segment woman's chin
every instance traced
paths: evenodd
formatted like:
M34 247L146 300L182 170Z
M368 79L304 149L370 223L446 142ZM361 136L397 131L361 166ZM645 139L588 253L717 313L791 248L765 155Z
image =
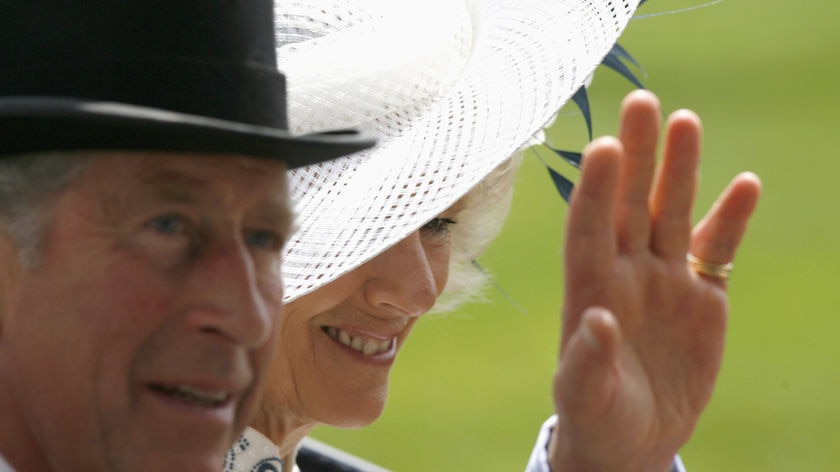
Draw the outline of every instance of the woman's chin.
M381 415L384 409L384 401L382 402L365 402L366 404L348 402L345 406L351 406L338 411L333 411L332 414L326 415L322 423L335 427L345 429L358 429L366 427L375 422Z
M312 395L306 397L306 409L314 414L319 423L346 429L356 429L365 427L376 421L382 414L386 404L389 386L389 369L342 365L343 369L330 372L321 371L327 375L321 377L317 385L317 392L312 390Z
M372 412L364 416L359 414L359 412L354 412L353 418L347 418L339 424L333 426L345 429L358 429L366 427L375 422L381 415L382 410L381 408L375 413Z

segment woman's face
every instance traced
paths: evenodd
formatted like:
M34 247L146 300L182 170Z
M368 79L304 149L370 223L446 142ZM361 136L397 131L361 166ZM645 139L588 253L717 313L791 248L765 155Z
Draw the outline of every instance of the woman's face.
M370 424L381 414L387 394L389 372L397 354L419 316L431 309L447 281L451 248L449 227L458 211L454 206L400 242L368 262L333 282L288 304L279 332L279 341L263 404L267 419L284 417L283 422L323 423L341 427L360 427Z

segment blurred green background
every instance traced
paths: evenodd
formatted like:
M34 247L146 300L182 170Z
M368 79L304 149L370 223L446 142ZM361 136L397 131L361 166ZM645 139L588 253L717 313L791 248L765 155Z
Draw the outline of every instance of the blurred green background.
M705 136L697 219L736 172L752 170L764 180L764 195L738 256L731 286L731 312L724 363L714 396L689 443L680 451L690 471L840 471L838 424L840 420L840 339L840 268L838 182L840 159L836 154L840 108L840 94L835 87L840 73L840 2L760 0L729 0L692 12L633 20L619 42L645 67L644 84L659 95L667 112L684 106L696 110L704 120ZM550 385L557 347L562 286L561 247L566 208L557 196L542 164L531 155L520 173L512 214L501 236L481 261L520 308L495 291L488 294L488 303L467 305L454 314L429 316L421 320L395 366L386 414L372 427L357 431L317 428L314 436L397 471L522 471L541 422L551 414ZM631 87L611 70L600 70L590 91L595 135L615 133L618 104ZM580 149L585 142L585 127L574 107L567 107L556 122L551 140L561 148ZM650 0L637 14L649 14L698 4L682 0Z

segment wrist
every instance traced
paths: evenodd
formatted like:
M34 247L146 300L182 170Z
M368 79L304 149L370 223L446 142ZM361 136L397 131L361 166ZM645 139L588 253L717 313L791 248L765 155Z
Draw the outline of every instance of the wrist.
M676 454L657 452L653 451L645 452L634 450L633 458L619 452L623 449L621 444L614 444L610 447L601 448L593 447L593 442L581 441L576 437L570 437L557 429L562 427L557 424L550 431L549 439L546 446L547 462L551 472L622 472L631 471L654 472L671 472L685 470L675 465L680 463ZM603 445L606 438L600 438Z
M599 465L585 459L583 454L567 441L561 440L555 426L552 430L547 449L548 462L551 472L594 472L599 471Z

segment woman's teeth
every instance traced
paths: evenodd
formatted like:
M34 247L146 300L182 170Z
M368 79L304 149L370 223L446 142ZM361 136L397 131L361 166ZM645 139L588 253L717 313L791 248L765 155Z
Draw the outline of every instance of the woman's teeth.
M345 331L334 327L325 327L324 330L330 337L337 340L342 344L364 355L369 356L386 352L391 348L393 338L388 340L380 341L352 336Z

